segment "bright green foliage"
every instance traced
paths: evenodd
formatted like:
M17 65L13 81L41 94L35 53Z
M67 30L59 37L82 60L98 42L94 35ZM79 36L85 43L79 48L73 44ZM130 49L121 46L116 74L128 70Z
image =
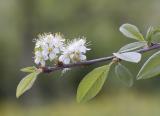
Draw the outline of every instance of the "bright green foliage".
M146 40L148 43L148 45L150 45L152 41L153 37L151 36L157 35L155 34L160 33L160 29L159 28L149 27L149 28L146 35Z
M126 67L119 63L119 61L126 61L136 63L140 62L142 54L140 53L145 52L159 47L158 44L151 44L153 43L152 38L153 40L152 36L160 32L160 29L151 27L148 29L145 40L144 39L143 35L142 35L137 27L133 25L129 24L123 24L119 29L126 37L134 39L138 41L139 42L135 42L128 44L127 44L121 48L120 49L117 53L113 53L114 56L109 57L109 59L104 57L97 60L91 60L95 63L101 61L113 60L112 61L109 65L106 65L96 68L89 73L83 78L78 87L77 92L77 97L76 95L77 102L85 102L91 99L97 95L102 88L108 76L109 71L111 66L113 63L118 64L115 66L115 70L116 76L120 79L122 83L129 87L133 85L134 79L133 75L131 73ZM137 76L137 79L145 79L150 78L159 74L160 74L160 51L151 56L144 64ZM33 66L31 67L27 67L20 70L24 72L30 73L30 74L23 78L20 82L17 88L16 95L17 98L23 94L25 92L31 88L37 78L37 75L44 71L43 70L42 68L37 69L37 68ZM62 69L67 67L63 67L63 63L61 68L61 65L55 65L55 68ZM41 49L36 47L35 51L40 50L41 52ZM75 64L69 64L68 68L69 68ZM75 65L81 65L81 62L77 62L80 63ZM141 49L144 48L143 50Z
M160 51L157 52L150 57L144 64L139 72L137 76L137 79L147 79L155 76L159 74L160 74Z
M146 42L147 40L150 45L152 38L152 37L154 33L154 28L153 27L149 27L149 28L146 35Z
M34 66L30 67L27 67L20 70L23 72L27 72L31 73L36 71L37 68Z
M141 60L141 54L136 52L127 52L125 53L113 53L113 55L122 60L130 62L137 63Z
M148 44L144 41L140 41L138 42L134 42L126 45L119 49L121 50L117 51L121 53L123 52L127 52L139 49L140 48L142 48L146 46Z
M117 63L119 64L115 66L115 71L116 75L121 81L121 82L127 86L131 87L133 84L133 76L129 70L123 65L119 63Z
M123 34L124 35L129 38L135 39L139 41L144 41L143 35L142 35L137 27L133 25L129 24L123 24L119 29Z
M96 68L92 71L86 75L80 83L77 91L77 101L80 102L85 102L89 100L98 94L98 92L102 89L102 85L103 86L105 81L107 78L111 64L110 65L106 65Z
M36 72L32 72L34 73L31 73L25 77L21 80L17 87L16 93L16 97L19 98L19 96L20 96L25 92L31 88L37 78L37 75L40 73Z

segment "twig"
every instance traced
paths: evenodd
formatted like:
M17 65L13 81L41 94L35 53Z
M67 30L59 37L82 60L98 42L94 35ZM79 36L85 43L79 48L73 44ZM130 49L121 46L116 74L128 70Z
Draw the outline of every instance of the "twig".
M69 68L82 66L86 66L97 63L102 62L109 61L113 59L114 58L116 57L112 55L113 56L104 57L91 60L79 62L71 64L64 64L60 66L48 67L44 67L43 70L44 73L48 73L53 72L57 70L61 70L65 68ZM146 52L157 49L160 49L160 44L158 43L154 43L156 44L153 44L149 47L143 48L136 51L135 52L143 53Z

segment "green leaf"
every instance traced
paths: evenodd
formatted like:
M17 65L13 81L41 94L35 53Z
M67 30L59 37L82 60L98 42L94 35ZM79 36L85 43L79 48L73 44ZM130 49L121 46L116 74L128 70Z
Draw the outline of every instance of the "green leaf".
M138 81L140 79L147 79L158 75L159 73L160 75L160 51L159 51L155 53L144 63L144 64L140 70L137 76Z
M127 52L139 49L140 48L144 47L148 44L144 41L139 41L141 42L134 42L126 45L119 49L121 50L117 51L121 53L123 52Z
M117 66L116 64L115 71L116 75L120 80L122 83L129 87L131 87L133 84L133 80L134 78L130 71L124 66L121 64L119 62Z
M155 28L153 27L149 27L149 28L146 35L146 40L148 43L149 46L154 38L153 36L160 33L160 28L159 27Z
M122 60L130 62L137 63L141 60L141 54L136 52L126 52L124 53L113 53L113 55Z
M149 28L146 35L146 39L150 45L152 38L153 33L154 35L154 28L153 27L149 27Z
M80 83L78 87L77 94L77 102L85 102L91 99L98 94L98 93L101 89L104 84L105 81L108 75L111 64L109 65L105 65L101 67L96 68L86 75Z
M30 67L22 68L21 71L23 72L31 72L29 73L35 72L37 68L34 66Z
M40 73L36 72L32 72L34 73L31 73L25 77L21 80L17 87L16 93L16 97L18 98L25 92L31 88L37 78L37 75Z
M120 26L119 31L120 29L120 32L124 33L122 34L129 38L135 39L139 41L144 41L143 35L142 35L137 27L133 25L129 24L122 24L124 25Z

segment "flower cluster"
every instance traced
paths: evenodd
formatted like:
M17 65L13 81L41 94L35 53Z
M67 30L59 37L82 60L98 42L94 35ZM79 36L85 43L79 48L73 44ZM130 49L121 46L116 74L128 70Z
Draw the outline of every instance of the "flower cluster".
M41 64L41 66L45 66L45 61L49 60L52 61L54 60L55 62L58 57L58 53L59 55L64 48L64 43L65 39L59 34L58 33L54 34L49 33L47 34L39 35L37 40L36 38L35 53L35 63L38 64L36 65Z
M75 39L69 43L68 44L66 47L66 49L64 49L62 54L59 58L59 61L63 62L64 64L75 63L77 62L86 60L85 52L86 54L87 50L91 50L90 49L86 47L86 40L83 38L77 38L79 39Z
M64 38L61 34L58 33L54 34L49 33L41 35L39 35L38 38L39 39L35 39L36 45L35 43L34 61L37 65L41 65L43 68L45 65L47 60L52 61L56 64L56 63L60 62L64 64L74 63L86 60L86 55L85 55L88 50L90 50L87 46L86 40L83 36L83 38L78 38L68 42L66 42Z

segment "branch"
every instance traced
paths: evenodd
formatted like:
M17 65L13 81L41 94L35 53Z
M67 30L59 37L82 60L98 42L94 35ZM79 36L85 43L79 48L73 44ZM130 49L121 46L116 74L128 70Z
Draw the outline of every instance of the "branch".
M53 72L57 70L61 70L65 68L69 68L82 66L86 66L97 63L102 62L109 61L113 59L113 58L117 58L116 57L112 55L113 56L104 57L91 60L79 62L70 64L64 64L60 66L48 67L44 67L43 70L44 73L48 73ZM134 52L136 52L142 53L157 49L160 49L160 44L159 43L155 43L150 46L145 48L140 49Z

